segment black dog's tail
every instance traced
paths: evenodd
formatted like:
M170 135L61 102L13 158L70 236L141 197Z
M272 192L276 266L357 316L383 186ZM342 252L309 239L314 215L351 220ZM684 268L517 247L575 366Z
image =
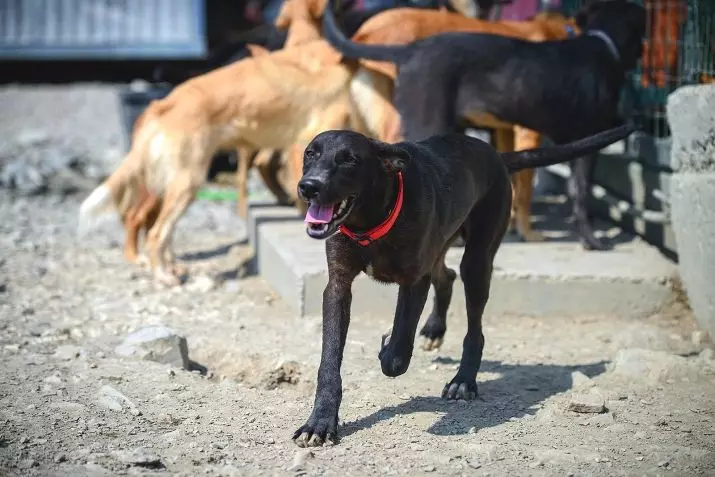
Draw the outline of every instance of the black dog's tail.
M347 38L343 32L337 24L334 11L331 7L333 2L338 0L329 0L327 4L323 17L323 33L327 41L347 58L358 59L364 58L379 61L386 61L396 63L400 63L408 58L410 50L409 46L366 45L354 42Z
M579 157L597 152L607 146L630 135L635 129L632 125L628 124L602 131L596 134L567 144L554 146L531 149L515 152L500 153L508 171L512 173L523 169L547 166L575 159Z

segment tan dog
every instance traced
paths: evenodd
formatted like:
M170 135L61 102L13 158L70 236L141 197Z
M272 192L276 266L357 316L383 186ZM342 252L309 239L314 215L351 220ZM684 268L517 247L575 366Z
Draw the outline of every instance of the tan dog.
M263 149L257 152L245 149L240 151L239 166L237 173L237 183L239 191L237 207L240 216L246 218L248 209L247 184L249 171L253 166L257 167L264 183L276 198L278 203L284 205L294 204L304 213L305 206L301 201L297 201L296 189L297 181L300 176L300 165L295 162L302 162L302 148L298 145L294 145L285 150ZM275 57L275 59L287 62L316 73L322 66L337 65L340 61L340 55L336 54L321 38L320 26L317 20L322 14L326 0L286 0L281 7L275 21L276 27L288 31L283 50L290 50L299 45L320 41L321 43L312 45L305 50L307 54L300 57L311 59L295 61L292 53ZM246 47L252 57L272 54L272 52L259 45L247 44ZM280 162L278 168L270 167L277 152ZM334 60L324 61L319 60L326 55L333 56Z
M353 71L345 65L334 65L315 74L276 60L270 54L255 58L248 58L189 80L176 87L165 99L153 101L139 120L134 132L131 150L118 169L84 201L80 209L80 231L88 230L93 218L113 208L117 210L124 223L152 225L147 234L148 260L156 278L164 284L177 284L183 271L174 266L169 247L174 227L205 180L211 157L219 150L234 148L247 150L288 148L297 144L305 144L322 130L350 127L349 86ZM125 243L125 252L131 247Z

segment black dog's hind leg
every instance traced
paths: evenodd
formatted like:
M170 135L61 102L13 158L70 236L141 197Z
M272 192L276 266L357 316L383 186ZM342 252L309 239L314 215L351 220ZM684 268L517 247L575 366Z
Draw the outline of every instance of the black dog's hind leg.
M329 281L323 293L323 329L321 359L317 379L317 384L313 409L306 423L295 432L293 438L299 447L321 446L324 442L334 443L337 439L338 414L342 396L342 382L340 372L344 348L350 320L351 294L351 283L360 271L348 266L349 260L342 260L340 269L329 271ZM339 263L341 258L329 254L328 263Z
M431 276L431 281L435 292L433 302L433 308L424 326L420 331L420 335L426 337L422 348L427 351L439 349L442 344L444 335L446 331L446 319L447 313L451 300L453 289L453 284L456 278L456 272L445 265L444 252L433 269Z
M574 217L578 235L583 248L587 250L609 250L612 246L596 238L587 210L587 203L590 192L592 174L596 159L595 155L585 157L579 158L571 163L571 173L568 183L568 190L572 203Z
M411 360L416 332L418 322L425 305L430 284L430 275L425 275L417 283L407 286L402 284L399 288L396 310L391 334L383 337L381 349L378 356L380 360L383 374L390 377L396 377L406 372Z
M442 397L450 400L457 399L471 400L477 396L476 376L481 364L484 342L482 326L482 316L488 300L493 267L493 261L499 246L506 232L510 218L511 202L511 190L508 177L505 175L494 183L492 188L482 200L471 212L465 224L466 230L465 238L466 242L465 250L460 266L460 272L464 285L468 325L463 344L462 356L457 374L443 389Z

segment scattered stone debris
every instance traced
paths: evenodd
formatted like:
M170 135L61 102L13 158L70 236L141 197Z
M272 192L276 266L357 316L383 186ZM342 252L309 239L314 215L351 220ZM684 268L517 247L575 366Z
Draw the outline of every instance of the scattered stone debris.
M297 384L300 380L301 373L299 364L294 361L280 361L273 370L271 370L263 380L263 385L266 389L270 390L278 388L281 384L289 384L293 385Z
M143 447L139 447L131 451L115 451L114 456L120 461L128 465L155 469L159 469L164 467L159 456L154 453L149 449Z
M82 350L80 347L72 345L61 345L56 349L55 353L55 357L61 360L68 361L77 358L81 355Z
M91 189L105 172L97 169L97 161L90 157L85 147L74 139L51 137L43 131L27 131L9 142L4 142L0 148L0 187L4 187L26 196L49 192L64 194Z
M597 390L592 390L591 392L585 393L582 392L573 394L568 404L568 410L580 413L602 413L606 411L605 404L605 399L602 393Z
M108 385L104 385L99 391L98 396L98 401L100 405L108 409L116 411L122 411L126 410L133 415L138 416L142 414L137 407L130 399L114 388Z
M305 466L308 460L309 459L314 457L314 454L310 450L304 449L300 449L295 452L291 466L286 470L294 472L305 471Z
M613 412L605 412L607 413L598 414L588 419L588 423L597 427L606 427L615 423L615 416Z
M670 379L680 379L688 377L696 377L700 372L701 364L687 358L667 352L635 348L619 350L611 366L614 374L631 379L635 378L653 382L664 382Z
M190 365L187 340L176 331L164 326L156 325L146 327L134 332L127 337L122 344L116 347L115 351L118 355L126 357L133 357L171 365L188 370Z
M203 275L197 276L186 285L187 289L194 292L206 293L215 289L218 287L218 282L213 278L209 276Z
M598 453L584 449L573 448L569 449L553 449L546 448L534 450L535 465L540 466L546 464L575 464L583 462L598 462L602 459Z

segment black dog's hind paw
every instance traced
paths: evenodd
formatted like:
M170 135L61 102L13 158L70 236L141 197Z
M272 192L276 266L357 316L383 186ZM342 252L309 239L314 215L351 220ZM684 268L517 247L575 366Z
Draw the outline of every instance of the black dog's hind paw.
M587 235L581 237L580 241L583 248L588 251L608 251L613 249L613 245L605 241L599 239L594 236L596 235Z
M420 331L419 334L425 338L422 347L426 351L436 350L440 348L443 343L443 339L447 328L444 325L434 322L431 316Z
M311 419L307 423L302 426L294 433L293 438L296 445L303 448L308 447L319 447L325 445L333 445L338 442L337 433L337 423L330 419Z
M445 385L442 394L442 399L453 400L474 400L477 396L477 386L476 382L469 383L461 381L456 377L451 382Z

